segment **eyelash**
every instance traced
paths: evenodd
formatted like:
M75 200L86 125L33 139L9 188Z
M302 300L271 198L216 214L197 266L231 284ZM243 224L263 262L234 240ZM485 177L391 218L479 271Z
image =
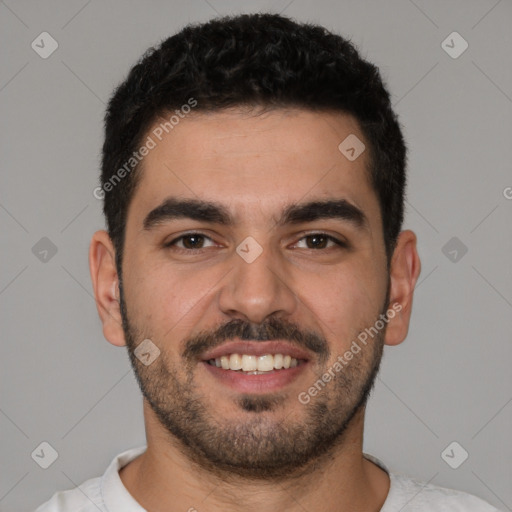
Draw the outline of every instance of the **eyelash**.
M347 248L348 244L332 236L322 232L314 232L304 235L299 241L309 237L316 236L321 236L326 238L330 241L334 242L340 248ZM202 237L207 239L212 240L212 238L200 232L190 232L182 235L165 244L164 243L164 248L172 248L176 242L188 237L198 235ZM194 252L199 253L208 248L191 249L176 247L172 249L178 252ZM331 249L329 247L321 249L309 248L307 250L318 251Z

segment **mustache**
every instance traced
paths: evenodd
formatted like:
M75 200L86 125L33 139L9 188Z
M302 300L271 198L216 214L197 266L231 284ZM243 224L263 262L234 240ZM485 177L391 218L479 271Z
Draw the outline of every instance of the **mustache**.
M235 338L245 341L267 341L279 339L288 341L297 346L308 350L318 355L321 361L326 361L330 355L330 350L326 339L312 331L303 331L295 324L283 321L276 318L272 318L261 324L252 324L239 319L235 319L223 325L212 332L204 331L186 341L182 355L187 361L192 362L207 350L212 349Z

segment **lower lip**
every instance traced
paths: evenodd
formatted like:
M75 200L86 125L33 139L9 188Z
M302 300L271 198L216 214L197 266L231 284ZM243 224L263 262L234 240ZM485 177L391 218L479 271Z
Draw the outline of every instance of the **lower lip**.
M304 372L308 364L307 360L294 368L276 370L263 374L251 375L238 371L226 370L210 364L206 361L201 363L212 376L217 379L223 384L239 392L248 393L267 393L277 391L292 383L300 374Z

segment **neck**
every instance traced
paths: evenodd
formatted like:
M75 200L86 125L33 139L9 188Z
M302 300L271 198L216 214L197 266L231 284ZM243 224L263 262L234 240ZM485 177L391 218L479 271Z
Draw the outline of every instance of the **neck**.
M315 460L307 470L281 481L243 479L234 474L222 475L206 470L190 460L176 440L170 439L145 403L147 451L120 470L120 478L131 495L149 512L199 511L224 512L239 511L242 506L245 511L274 512L279 511L295 512L318 509L320 502L322 511L331 512L342 510L376 512L381 509L389 490L389 478L386 472L362 456L362 436L364 421L364 408L356 414L345 432L342 442L323 458Z

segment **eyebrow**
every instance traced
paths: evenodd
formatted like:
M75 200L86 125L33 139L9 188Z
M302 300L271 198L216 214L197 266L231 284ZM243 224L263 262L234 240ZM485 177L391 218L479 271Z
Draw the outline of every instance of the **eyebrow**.
M148 213L143 222L143 228L148 231L168 221L184 218L227 226L231 226L235 224L234 220L229 211L224 205L216 202L193 199L179 199L175 197L168 197L158 206ZM292 225L310 222L321 219L335 219L349 222L358 229L369 228L369 221L364 212L346 199L317 200L304 203L294 203L286 205L277 223L279 226Z

